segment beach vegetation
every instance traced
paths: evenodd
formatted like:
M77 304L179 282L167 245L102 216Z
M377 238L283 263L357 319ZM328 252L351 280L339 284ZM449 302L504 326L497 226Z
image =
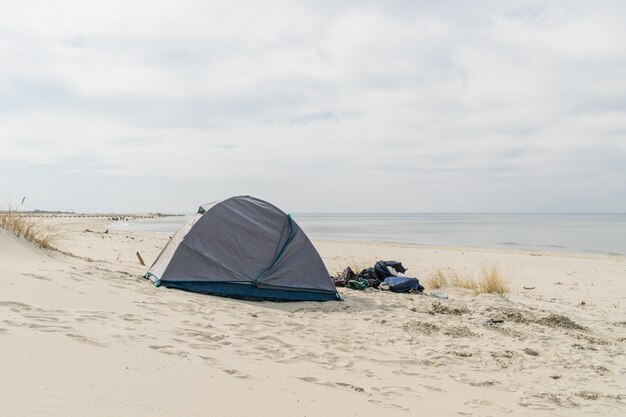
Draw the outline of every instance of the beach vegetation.
M439 289L449 286L449 281L448 272L441 268L437 268L429 274L427 279L426 286L431 289Z
M483 266L480 272L480 276L477 282L476 293L493 293L498 294L504 297L508 297L510 290L508 283L508 280L504 275L500 267L496 264L489 266Z
M456 271L450 271L450 285L461 288L469 289L475 291L473 292L478 292L478 284L473 272L469 271L463 273L459 273Z
M461 273L455 270L448 268L437 268L430 273L426 281L427 288L432 289L439 289L451 286L452 287L463 288L472 290L475 294L487 294L491 293L498 294L504 297L508 297L510 290L508 279L497 264L489 266L482 266L479 272L475 274L471 271L465 271Z
M5 210L0 211L0 229L3 229L17 236L30 242L41 249L48 251L57 250L60 235L49 227L41 224L36 217L30 216L22 211L25 199L24 197L19 205L8 204Z

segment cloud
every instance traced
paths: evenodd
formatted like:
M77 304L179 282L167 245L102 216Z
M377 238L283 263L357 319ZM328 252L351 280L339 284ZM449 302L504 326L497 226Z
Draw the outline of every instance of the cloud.
M301 124L306 124L325 121L330 121L338 119L338 115L333 112L327 111L320 112L312 113L302 115L292 119L288 123L296 125Z
M264 195L298 211L548 211L626 211L622 188L626 177L626 139L626 7L621 2L499 1L455 2L372 1L316 2L244 2L235 6L226 1L136 2L12 1L0 4L0 165L9 166L5 187L26 187L43 208L91 207L70 183L98 184L105 210L175 210L241 192ZM176 191L176 201L166 203L152 196L155 181ZM362 200L381 191L404 196L392 205L378 199ZM52 194L49 184L38 186L32 175L58 179ZM134 192L120 193L115 183L133 184ZM599 198L586 200L579 197L587 192Z

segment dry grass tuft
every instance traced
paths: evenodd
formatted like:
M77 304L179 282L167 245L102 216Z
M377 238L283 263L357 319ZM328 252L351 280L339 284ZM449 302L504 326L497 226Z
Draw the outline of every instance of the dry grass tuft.
M508 280L504 275L498 265L493 265L489 267L482 266L480 277L477 284L477 293L495 293L507 298L511 290L509 289Z
M429 288L434 289L445 288L443 287L451 286L475 290L477 286L476 282L472 274L467 272L463 275L456 271L448 268L446 269L438 268L429 274L427 283Z
M478 285L474 277L473 273L469 272L464 275L459 274L455 270L451 274L450 282L452 286L473 290L473 291L477 292Z
M57 250L57 244L60 239L60 235L51 230L49 227L42 226L37 222L35 218L27 216L19 210L23 204L25 199L22 199L20 206L13 206L9 204L9 209L0 212L0 228L5 230L36 245L38 247L48 251Z
M431 289L438 289L443 288L449 285L449 281L447 271L443 271L440 267L429 274L427 279L426 286Z
M473 290L476 294L489 293L495 293L507 298L510 292L507 279L504 275L498 265L493 265L489 267L482 266L478 279L475 278L474 274L470 272L466 272L462 274L456 271L449 269L438 268L431 272L427 281L427 287L431 289L439 289L451 286Z

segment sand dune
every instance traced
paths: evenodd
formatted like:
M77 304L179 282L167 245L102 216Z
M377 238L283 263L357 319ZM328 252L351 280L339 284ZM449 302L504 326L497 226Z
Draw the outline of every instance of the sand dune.
M483 264L498 262L511 276L512 293L508 300L495 295L476 295L467 289L447 288L451 300L373 291L343 290L345 302L311 303L255 303L156 288L140 277L145 271L134 254L138 251L150 263L167 241L165 234L107 231L105 219L48 219L60 223L65 253L46 254L0 230L0 415L7 416L148 416L242 416L249 415L306 416L351 415L366 416L431 415L626 415L626 299L626 259L621 257L545 254L472 249L434 248L407 245L348 242L314 242L331 271L339 270L350 260L397 259L421 278L437 266L476 270Z

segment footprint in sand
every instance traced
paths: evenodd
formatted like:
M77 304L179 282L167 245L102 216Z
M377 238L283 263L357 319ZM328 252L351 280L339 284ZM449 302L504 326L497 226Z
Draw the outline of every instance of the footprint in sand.
M387 403L379 400L373 399L371 399L367 400L371 403L378 405L385 408L402 410L405 411L409 411L409 408L397 404Z
M51 281L51 278L47 277L43 275L34 274L30 273L24 273L21 275L28 277L34 278L35 279L47 281Z
M26 326L32 329L33 329L44 332L60 332L64 331L73 330L74 329L70 326L52 325L41 325L34 323L29 324L23 323L22 326Z
M144 322L150 320L145 318L133 315L134 314L123 314L119 316L123 321L130 322L134 324L143 324Z
M170 353L168 352L164 352L164 350L170 349L174 349L174 346L170 345L149 345L148 347L151 349L161 352L166 353Z
M106 344L98 342L81 335L71 333L67 333L66 335L76 341L93 346L101 347L105 347L107 345Z
M196 342L220 342L224 339L228 337L227 335L217 334L212 334L206 331L201 331L190 329L177 329L176 333L184 337L189 337L193 338Z
M243 379L253 379L251 376L236 369L224 369L223 371L229 375L230 375L236 378Z
M432 385L424 384L417 384L424 388L431 391L436 392L445 392L445 390L441 388Z
M465 402L464 404L471 408L488 408L495 411L506 413L512 413L514 410L499 405L493 402L488 400L483 400L475 399L470 401Z
M157 340L155 339L157 338L143 334L129 334L123 335L117 334L112 336L115 339L125 344L139 343L141 342Z
M107 311L98 310L94 311L91 311L85 312L84 317L94 320L101 320L108 321L113 318L117 314Z
M392 373L396 375L400 375L409 376L417 378L427 378L436 380L440 380L442 378L435 376L429 375L416 372L408 371L404 369L396 369L398 370L393 370Z
M451 374L450 378L460 383L464 383L476 387L488 387L500 391L509 392L513 392L517 390L512 387L508 387L504 385L499 381L491 379L476 379L469 376L466 374L463 373L459 374Z
M189 343L185 342L189 348L196 350L219 350L220 346L218 345L202 343Z
M33 307L27 304L19 302L7 301L0 301L0 307L8 307L10 311L14 312L15 313L20 313L24 310L29 311L33 309Z
M419 398L424 398L417 394L416 391L409 387L405 386L385 386L380 388L372 387L372 391L378 394L388 398L393 398L399 396L407 396Z
M148 347L151 349L156 350L157 352L169 355L175 355L183 357L187 357L188 353L188 352L177 350L176 351L175 346L169 345L149 345Z
M59 322L59 319L55 317L49 316L40 315L34 314L30 314L32 315L24 315L25 318L32 319L36 321L52 323L55 322Z
M305 327L301 324L296 322L284 322L285 326L290 327L295 330L303 329ZM266 325L271 326L275 324L273 322L267 321L268 322L263 322L263 324L268 324Z
M319 379L315 377L297 377L297 378L306 382L314 383L320 385L322 385L330 387L335 387L335 384L332 383L328 381L324 381Z
M368 395L363 387L358 386L348 383L339 381L334 383L329 381L325 381L315 377L296 377L303 381L334 388L338 387L352 390L356 392L363 393Z
M276 361L283 360L286 354L284 350L277 349L273 347L261 346L254 346L252 351L237 350L237 352L243 356L253 357L259 360L267 359ZM290 359L286 361L287 363L293 361Z
M257 337L257 340L268 342L272 345L277 345L285 349L290 349L294 346L292 344L285 342L279 338L278 338L274 336L267 335L263 335L265 336L261 336Z
M209 365L211 366L215 366L219 364L220 362L219 360L213 357L199 355L199 357Z
M349 388L357 392L365 392L364 388L347 383L340 382L336 382L336 386L342 387Z

